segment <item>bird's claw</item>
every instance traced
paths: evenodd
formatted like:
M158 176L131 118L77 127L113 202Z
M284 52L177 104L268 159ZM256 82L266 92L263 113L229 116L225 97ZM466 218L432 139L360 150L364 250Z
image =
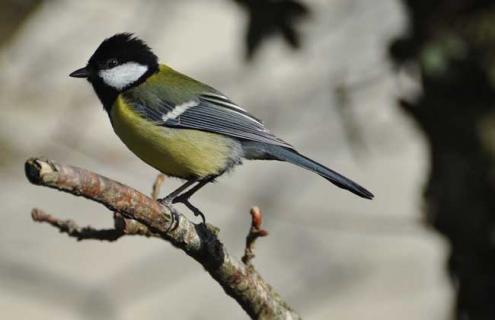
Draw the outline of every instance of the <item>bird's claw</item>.
M157 200L162 204L167 205L169 206L173 204L180 203L184 204L187 208L191 210L196 217L199 216L202 218L202 223L205 224L206 220L204 214L197 208L189 202L189 195L186 193L173 197L168 196L164 198ZM174 218L179 216L178 215L176 211L172 210L174 214Z
M166 198L159 199L156 201L163 205L168 207L170 211L172 217L172 221L169 231L174 230L179 224L180 220L180 216L179 214L174 207L171 206L172 202L170 198L169 200L166 196Z
M204 214L197 208L193 205L187 200L182 201L180 202L182 203L191 210L196 217L199 216L202 218L202 224L206 224L206 220Z

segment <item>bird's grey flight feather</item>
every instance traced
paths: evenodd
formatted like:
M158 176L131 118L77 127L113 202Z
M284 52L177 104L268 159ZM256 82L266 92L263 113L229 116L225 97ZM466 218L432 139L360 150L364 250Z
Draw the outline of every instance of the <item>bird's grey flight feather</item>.
M128 97L127 102L133 106L140 115L152 121L158 125L175 128L193 129L217 133L241 139L271 144L291 148L293 146L278 138L265 128L263 124L257 119L235 104L223 95L212 93L206 93L201 95L189 106L176 116L168 117L179 104L174 104L168 101L162 100L158 106L150 106L143 101L133 100L132 97Z

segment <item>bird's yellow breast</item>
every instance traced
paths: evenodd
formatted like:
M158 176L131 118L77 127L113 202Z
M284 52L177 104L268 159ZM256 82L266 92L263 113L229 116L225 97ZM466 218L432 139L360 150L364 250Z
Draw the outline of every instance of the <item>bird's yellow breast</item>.
M229 164L233 140L220 135L196 130L168 128L156 125L146 120L139 115L127 104L123 98L119 96L112 108L110 113L113 129L127 147L141 159L161 172L167 175L187 179L221 174Z

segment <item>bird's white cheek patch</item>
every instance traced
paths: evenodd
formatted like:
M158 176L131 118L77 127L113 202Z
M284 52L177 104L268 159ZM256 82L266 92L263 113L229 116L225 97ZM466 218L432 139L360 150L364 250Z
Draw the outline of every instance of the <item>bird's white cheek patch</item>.
M135 82L143 75L147 72L148 68L147 66L134 62L128 62L109 69L99 71L99 75L103 80L106 84L118 90L120 90Z

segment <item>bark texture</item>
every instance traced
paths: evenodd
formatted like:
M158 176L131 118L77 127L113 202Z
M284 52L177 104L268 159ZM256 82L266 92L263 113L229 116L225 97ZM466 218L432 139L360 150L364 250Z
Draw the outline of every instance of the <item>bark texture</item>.
M124 235L140 235L157 237L169 242L199 262L212 277L220 284L227 294L234 298L252 319L300 319L299 315L293 311L259 274L251 264L246 265L230 255L218 237L218 228L208 224L194 224L172 207L164 206L141 193L125 185L84 169L60 164L53 161L33 158L25 162L25 172L30 182L87 198L102 204L115 213L115 229L97 230L90 227L81 228L71 221L62 221L38 209L34 209L32 214L35 221L45 222L80 240L93 239L113 241Z

